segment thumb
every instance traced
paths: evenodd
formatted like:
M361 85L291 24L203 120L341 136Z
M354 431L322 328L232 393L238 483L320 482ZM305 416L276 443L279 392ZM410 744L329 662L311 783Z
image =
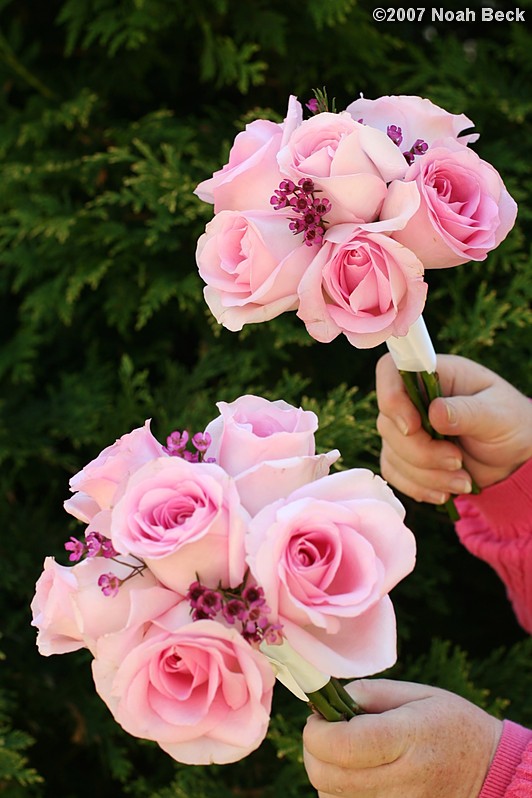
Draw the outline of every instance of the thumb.
M346 689L359 705L368 713L379 713L394 709L411 702L429 698L437 692L437 688L415 683L390 680L386 679L360 679L346 685Z
M484 436L491 431L497 414L486 399L484 392L471 396L462 396L434 399L429 408L429 420L436 431L444 435L461 436L467 435L475 437Z

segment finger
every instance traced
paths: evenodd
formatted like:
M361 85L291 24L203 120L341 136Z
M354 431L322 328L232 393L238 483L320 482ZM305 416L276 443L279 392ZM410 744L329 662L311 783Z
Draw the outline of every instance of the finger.
M348 721L331 723L314 715L309 717L303 731L304 750L319 762L341 770L363 770L389 764L395 761L403 754L410 742L409 721L404 716L404 710L394 709L382 714L370 714L357 716ZM322 782L314 786L327 791L328 785ZM318 769L317 762L312 762L311 766L315 773Z
M454 471L439 469L422 469L407 463L385 444L383 444L380 461L381 473L384 479L391 485L404 494L419 502L426 502L438 505L448 500L450 494L462 494L471 492L471 479L468 473L463 469Z
M429 409L429 418L435 429L442 434L483 438L490 437L496 437L500 428L506 428L508 424L507 408L505 403L500 401L493 390L489 389L471 396L457 396L434 400Z
M500 378L488 369L480 364L463 357L452 355L437 355L437 372L443 396L471 396L488 388L497 382Z
M404 384L391 356L387 353L378 362L376 368L376 389L378 406L381 413L393 421L403 435L408 435L418 430L421 425L421 419L418 413L407 394Z
M437 468L453 471L459 469L462 465L462 452L458 446L450 441L438 440L433 439L425 430L421 429L406 437L401 434L393 421L380 413L377 419L377 429L383 440L397 455L401 459L411 465L421 468Z
M349 795L348 791L344 793L345 787L346 774L331 764L322 762L321 760L313 755L305 748L303 750L303 760L305 769L309 780L312 785L318 792L319 798L337 798L343 794Z
M396 709L414 701L424 700L440 695L444 692L438 688L432 686L405 681L398 681L390 679L379 678L371 679L356 679L345 685L345 689L367 713L381 713L392 709Z
M304 765L310 782L318 792L319 798L336 798L344 796L348 798L375 798L383 798L391 795L388 787L389 777L379 769L356 769L342 768L332 764L322 762L304 749Z

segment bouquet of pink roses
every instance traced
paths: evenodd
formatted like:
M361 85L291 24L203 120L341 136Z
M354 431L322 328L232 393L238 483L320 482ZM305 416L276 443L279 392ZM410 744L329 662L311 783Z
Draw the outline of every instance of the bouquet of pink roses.
M364 468L328 473L340 454L337 450L318 455L315 451L316 414L285 403L248 395L229 403L219 402L220 415L201 433L173 432L162 446L151 433L149 422L118 439L70 480L73 496L65 502L65 509L86 526L82 538L71 537L66 544L70 566L47 556L31 607L39 650L44 656L89 649L95 688L119 724L131 735L152 740L177 761L192 764L225 763L239 760L258 747L267 733L275 677L333 721L359 712L337 679L372 674L391 666L396 658L395 615L388 592L414 568L415 540L403 523L404 509L385 482Z
M290 96L287 115L281 124L258 118L237 135L225 166L197 186L195 194L214 206L214 215L197 244L197 262L207 304L219 323L236 332L246 324L269 320L286 311L295 310L312 337L327 344L342 333L354 347L369 348L386 342L430 433L425 407L439 391L434 350L422 318L427 292L423 270L455 266L472 260L481 261L505 238L515 222L517 207L496 170L469 147L479 135L465 132L474 124L464 115L451 114L426 99L414 96L385 96L376 100L356 99L341 113L329 112L324 90L306 105L312 115L304 120L302 105Z

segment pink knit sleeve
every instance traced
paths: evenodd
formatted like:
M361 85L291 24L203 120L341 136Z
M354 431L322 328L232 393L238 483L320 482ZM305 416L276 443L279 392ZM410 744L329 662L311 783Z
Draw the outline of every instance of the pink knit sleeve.
M461 517L456 524L456 531L463 545L473 554L493 567L506 586L508 595L518 620L525 630L532 633L532 460L530 460L505 480L483 489L479 495L457 496L456 504Z
M532 794L532 731L510 721L505 720L503 724L503 732L492 763L478 798L531 798Z

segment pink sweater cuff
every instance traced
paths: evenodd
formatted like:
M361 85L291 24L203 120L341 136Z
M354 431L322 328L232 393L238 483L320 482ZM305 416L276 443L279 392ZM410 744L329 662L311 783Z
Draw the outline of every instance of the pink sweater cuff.
M514 525L518 530L524 522L529 524L532 517L532 458L506 479L483 489L479 495L461 495L457 500L459 510L461 506L474 508L488 521L491 528L495 530L502 528L507 533Z
M523 798L532 795L532 769L528 755L532 750L532 731L525 728L511 721L505 720L503 724L503 732L493 760L478 798L513 798ZM520 766L526 757L528 765L525 770Z

